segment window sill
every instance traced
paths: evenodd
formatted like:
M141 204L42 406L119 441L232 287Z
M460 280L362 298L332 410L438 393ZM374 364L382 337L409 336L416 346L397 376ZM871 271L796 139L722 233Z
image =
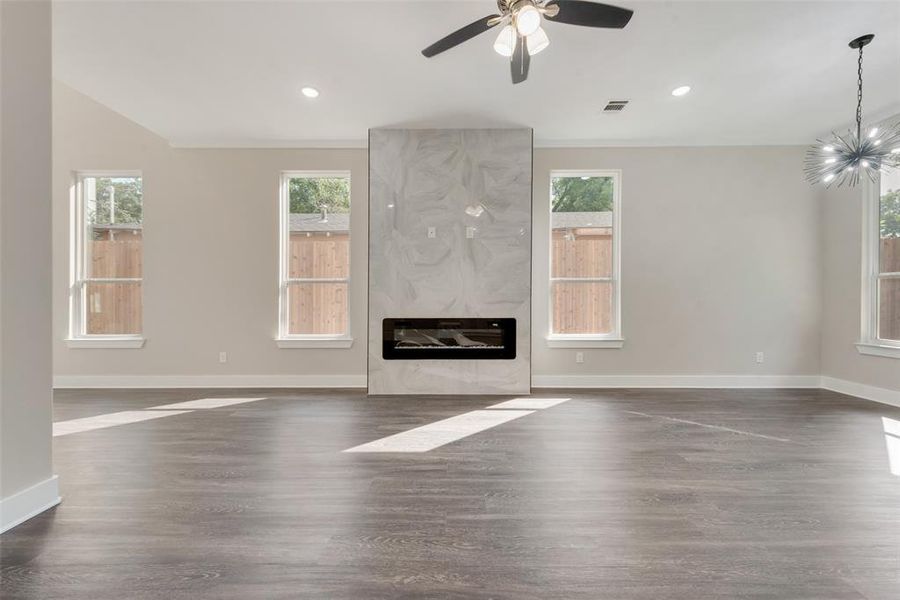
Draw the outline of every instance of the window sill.
M610 349L618 349L624 346L624 338L595 337L585 336L549 336L546 338L547 346L551 348L587 348Z
M857 349L860 354L900 359L900 346L896 346L872 342L860 342L856 344Z
M91 337L69 338L65 340L68 347L82 349L86 348L97 349L139 349L144 346L146 339L142 337L118 336L112 337L96 336L98 337Z
M275 340L277 347L283 349L303 349L316 348L320 349L333 348L350 348L353 343L353 337L332 337L328 336L316 337L279 338Z

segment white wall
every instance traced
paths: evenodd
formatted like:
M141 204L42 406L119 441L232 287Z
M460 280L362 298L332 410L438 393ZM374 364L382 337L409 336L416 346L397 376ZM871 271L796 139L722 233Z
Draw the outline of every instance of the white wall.
M0 2L0 291L0 472L0 532L59 502L57 482L52 473L51 450L51 280L50 208L51 110L50 3L42 1L24 2Z
M366 162L366 150L174 149L158 137L58 82L54 89L54 368L59 384L117 383L115 379L97 380L95 376L152 376L143 382L180 385L213 381L199 376L245 376L230 383L310 384L346 381L364 386L365 368ZM534 371L539 383L636 383L622 379L558 380L570 376L705 375L737 376L721 383L747 383L746 377L767 376L770 384L809 383L819 372L821 299L820 210L815 190L802 181L802 149L789 147L726 147L712 148L535 149L534 159ZM148 341L142 350L69 349L64 342L67 317L69 187L74 169L142 169L145 188L145 331ZM549 173L550 169L621 169L623 173L623 287L625 348L618 350L585 350L585 364L575 365L574 350L546 348ZM283 350L275 347L277 181L281 169L349 169L352 175L353 228L351 302L354 347L348 350ZM216 362L220 349L229 352L227 365ZM754 361L756 351L767 353L763 365Z

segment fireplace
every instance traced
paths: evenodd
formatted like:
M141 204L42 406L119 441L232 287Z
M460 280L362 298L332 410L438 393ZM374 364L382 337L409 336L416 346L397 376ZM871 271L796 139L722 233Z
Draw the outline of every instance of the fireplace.
M485 318L444 319L428 318L406 319L396 318L384 318L382 330L383 360L439 359L516 359L516 318L489 319Z
M368 391L371 395L499 394L520 396L531 393L531 373L532 131L528 129L371 129L369 140L369 197L367 361Z

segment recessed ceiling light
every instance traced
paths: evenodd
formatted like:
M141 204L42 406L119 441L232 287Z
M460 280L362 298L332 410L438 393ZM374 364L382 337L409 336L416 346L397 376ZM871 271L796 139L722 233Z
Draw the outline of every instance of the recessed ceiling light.
M316 88L307 86L301 89L302 94L308 98L316 98L319 96L319 92Z
M671 95L678 97L683 96L687 94L691 91L691 86L680 86L671 91Z

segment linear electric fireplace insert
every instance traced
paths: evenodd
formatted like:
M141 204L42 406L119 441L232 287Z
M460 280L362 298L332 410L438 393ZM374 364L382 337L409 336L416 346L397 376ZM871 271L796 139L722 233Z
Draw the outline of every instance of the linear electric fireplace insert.
M427 318L412 319L384 318L383 323L383 359L388 360L421 359L516 359L516 318L488 319L484 318L443 319Z

